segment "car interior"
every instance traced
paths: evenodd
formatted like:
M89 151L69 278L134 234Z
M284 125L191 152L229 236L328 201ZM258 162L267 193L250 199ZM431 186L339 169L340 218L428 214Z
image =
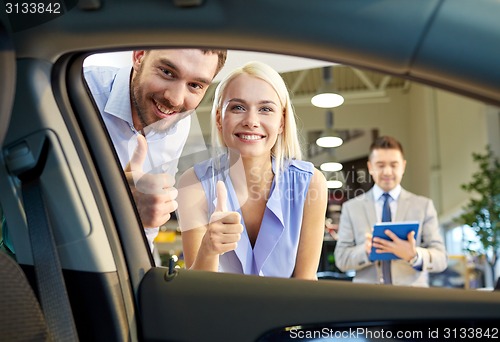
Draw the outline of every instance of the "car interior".
M252 0L176 0L172 1L82 0L61 2L61 13L30 13L1 13L0 27L0 208L3 239L0 254L0 339L8 341L48 340L67 341L273 341L338 339L369 341L380 339L396 341L499 338L500 294L494 282L474 288L468 280L455 289L451 278L435 278L436 286L421 288L351 283L349 274L318 273L320 281L262 277L178 269L151 252L136 207L108 133L83 76L83 67L96 54L158 48L225 48L236 53L279 56L275 68L283 67L285 60L297 58L298 64L280 71L293 93L308 157L317 165L334 157L350 162L349 168L365 164L368 139L385 132L399 132L412 153L408 184L437 200L450 254L462 253L463 228L453 220L467 196L459 189L474 170L471 154L488 144L500 154L500 40L499 2L495 0L349 1ZM322 83L325 67L332 68L334 80L347 102L334 113L313 107L308 99ZM325 126L325 120L351 141L335 154L313 145ZM214 85L196 111L201 138L205 144ZM193 159L205 156L187 152L180 168L192 166ZM319 270L330 272L326 243ZM334 221L340 206L332 189L331 217ZM158 245L168 259L172 257L171 244ZM383 116L387 108L396 108L379 124L375 115ZM398 109L408 109L410 103L415 106L407 116L396 114ZM432 117L420 113L447 113ZM176 229L174 220L165 229Z

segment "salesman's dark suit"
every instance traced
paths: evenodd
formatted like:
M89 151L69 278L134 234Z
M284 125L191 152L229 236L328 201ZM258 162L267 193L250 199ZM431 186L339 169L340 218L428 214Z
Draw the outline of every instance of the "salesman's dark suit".
M428 287L428 272L440 272L447 268L447 257L445 247L439 229L436 210L431 200L414 194L402 189L397 204L397 211L394 221L418 221L420 225L418 233L415 239L418 252L422 257L422 270L417 270L404 260L393 260L391 264L392 278L392 284L397 285L417 286ZM356 270L356 276L352 281L362 283L380 283L382 272L379 263L370 261L365 250L365 234L370 233L373 226L377 221L373 188L366 193L350 200L343 204L340 219L337 245L335 251L335 260L337 267L343 271L350 270Z

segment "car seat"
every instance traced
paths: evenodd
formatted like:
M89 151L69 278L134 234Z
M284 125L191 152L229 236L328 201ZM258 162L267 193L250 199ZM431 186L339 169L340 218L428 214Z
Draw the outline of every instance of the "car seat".
M49 341L50 337L47 325L39 303L22 269L12 257L0 251L0 340L5 341ZM0 147L2 146L7 130L13 102L15 89L15 53L11 43L8 31L0 19L0 137Z
M39 303L21 268L11 257L4 253L0 253L0 339L7 341L49 341L49 332Z

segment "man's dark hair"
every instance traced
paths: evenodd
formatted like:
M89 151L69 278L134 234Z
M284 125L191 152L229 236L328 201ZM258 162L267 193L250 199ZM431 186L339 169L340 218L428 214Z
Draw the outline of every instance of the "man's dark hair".
M210 53L217 54L218 58L218 62L215 74L216 76L223 67L226 61L227 57L227 50L221 49L201 49L201 51L205 54Z
M370 157L374 149L395 149L400 151L404 159L404 154L402 146L400 142L394 138L389 136L382 136L377 138L376 138L374 142L370 145L369 155Z
M218 74L225 64L227 57L227 50L223 49L199 49L205 54L217 54L218 58L218 62L214 76L214 77ZM149 53L150 50L143 50L145 51L145 55Z

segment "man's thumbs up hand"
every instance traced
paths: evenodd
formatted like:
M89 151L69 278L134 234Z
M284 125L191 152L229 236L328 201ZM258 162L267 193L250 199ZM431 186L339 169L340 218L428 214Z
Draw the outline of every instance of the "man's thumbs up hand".
M223 182L219 181L216 186L217 198L217 202L215 210L211 216L209 225L203 239L201 248L204 248L204 254L209 255L221 254L236 249L237 243L240 239L243 231L243 227L241 223L241 215L237 212L231 212L227 211L227 191Z
M144 174L143 167L148 151L148 145L146 139L141 135L137 135L137 146L129 162L124 170L127 179L137 207L142 223L145 228L150 228L159 227L170 219L170 213L176 210L178 206L176 199L178 191L173 187L176 179L172 176L164 173L160 174Z
M147 142L144 136L138 134L137 139L137 146L129 162L126 166L124 170L126 172L143 172L143 165L147 156L148 148Z

